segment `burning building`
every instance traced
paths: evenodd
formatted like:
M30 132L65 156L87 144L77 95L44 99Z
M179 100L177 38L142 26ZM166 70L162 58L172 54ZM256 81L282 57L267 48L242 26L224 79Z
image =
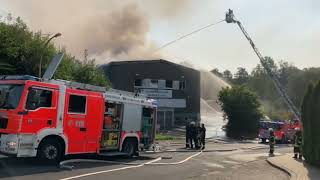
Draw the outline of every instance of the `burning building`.
M137 92L145 95L150 98L157 99L158 101L158 110L157 114L158 118L158 127L163 130L169 129L177 125L183 125L188 121L200 121L200 72L194 69L173 63L165 60L160 59L158 60L124 61L109 62L111 63L101 66L105 73L109 78L113 88L126 91Z

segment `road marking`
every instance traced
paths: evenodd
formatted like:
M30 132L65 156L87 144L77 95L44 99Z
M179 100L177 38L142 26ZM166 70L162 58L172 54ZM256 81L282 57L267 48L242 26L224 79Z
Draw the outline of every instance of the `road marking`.
M61 180L68 180L80 178L94 175L106 173L111 172L123 170L127 169L138 168L143 166L146 165L156 162L161 160L161 157L158 158L153 160L146 163L141 164L136 166L130 166L119 168L109 170L101 171L90 173L80 175L76 176L68 177L69 178L58 179Z
M137 168L147 165L174 165L181 164L201 154L203 152L201 151L197 153L192 155L185 159L181 161L172 163L154 163L161 160L162 158L160 157L149 162L134 166L130 166L119 168L109 170L94 172L71 177L60 179L58 180L68 180L80 178L94 175L106 173L117 171L128 169Z
M148 165L176 165L181 164L199 155L203 152L201 151L197 153L181 161L172 163L151 163Z

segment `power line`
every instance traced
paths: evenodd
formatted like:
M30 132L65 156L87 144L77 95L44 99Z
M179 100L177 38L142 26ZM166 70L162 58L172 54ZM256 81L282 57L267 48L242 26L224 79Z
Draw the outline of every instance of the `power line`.
M219 21L215 23L213 23L208 25L193 31L178 38L167 43L163 45L154 51L156 52L174 43L194 34L202 30L206 29L210 27L218 24L226 20L224 19Z

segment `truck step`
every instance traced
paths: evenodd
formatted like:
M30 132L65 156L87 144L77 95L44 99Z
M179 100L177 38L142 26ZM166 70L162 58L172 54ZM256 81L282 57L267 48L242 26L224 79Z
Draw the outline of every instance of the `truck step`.
M129 155L127 153L119 152L102 152L100 153L99 154L99 155L104 156L109 156L107 157L116 156L124 156Z

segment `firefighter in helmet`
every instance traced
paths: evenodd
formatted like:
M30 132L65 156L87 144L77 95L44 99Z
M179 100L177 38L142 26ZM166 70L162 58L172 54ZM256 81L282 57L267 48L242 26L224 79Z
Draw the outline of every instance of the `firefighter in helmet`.
M295 159L298 158L298 154L299 155L299 159L302 159L302 132L300 128L295 128L294 143L294 157Z
M190 148L190 143L192 143L191 140L191 126L187 121L186 128L186 148Z
M201 146L202 150L205 149L205 144L206 130L205 126L202 122L200 129L200 141L202 148Z
M269 145L270 149L269 150L269 154L270 156L274 155L274 148L276 139L275 138L274 132L272 128L269 128L269 134L270 132L269 141Z

